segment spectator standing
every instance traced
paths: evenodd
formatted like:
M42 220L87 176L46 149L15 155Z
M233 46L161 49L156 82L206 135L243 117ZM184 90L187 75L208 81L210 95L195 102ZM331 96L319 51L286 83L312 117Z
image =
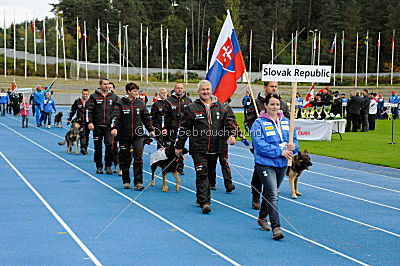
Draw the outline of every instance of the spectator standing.
M23 98L22 102L20 106L20 110L22 121L22 128L28 128L29 118L28 120L29 114L29 108L30 108L28 99L27 98L23 96Z
M360 112L362 100L362 98L356 95L354 95L354 92L350 92L350 98L347 105L346 127L345 131L348 132L352 129L352 132L357 132L359 126Z
M369 113L368 120L369 126L369 130L374 130L375 128L375 123L378 106L378 99L375 97L377 96L376 93L372 93L369 95L370 97Z
M1 89L0 96L0 108L1 116L5 116L7 107L10 101L9 94L5 92L5 89Z
M393 119L397 119L398 117L398 113L399 109L400 97L395 93L397 92L393 91L390 93L392 94L389 98L389 103L391 103L393 107L391 109L393 117Z

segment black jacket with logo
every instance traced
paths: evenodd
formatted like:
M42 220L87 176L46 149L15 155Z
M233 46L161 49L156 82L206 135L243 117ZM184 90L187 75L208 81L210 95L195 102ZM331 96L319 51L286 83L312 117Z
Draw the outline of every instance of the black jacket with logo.
M128 139L144 135L143 124L149 132L154 131L150 117L149 113L144 102L137 98L130 100L127 96L123 96L116 104L114 110L114 123L112 128L118 131L117 135L118 139Z
M180 126L181 120L184 113L186 107L191 103L192 103L191 99L187 96L185 92L183 93L182 97L177 97L175 93L175 91L173 91L171 95L167 99L167 101L170 105L169 122L170 120L171 129L178 129Z
M188 137L189 137L189 153L192 154L221 153L221 148L222 148L220 139L235 134L235 127L232 120L223 104L219 102L215 96L212 96L213 100L210 106L210 112L208 117L205 105L198 99L187 106L181 122L181 126L179 130L178 139L175 146L178 150L183 148Z
M75 100L71 107L71 110L69 114L68 121L71 121L75 114L76 114L76 118L80 120L82 123L86 123L87 121L87 112L89 100L85 101L87 102L84 101L80 98L79 98Z
M88 103L88 123L92 123L95 125L101 125L110 126L111 124L114 107L118 99L117 95L109 91L106 96L103 96L99 88L94 93L90 95Z
M257 114L254 105L253 101L251 99L251 103L247 110L247 111L245 115L245 119L244 123L247 127L250 130L254 122L257 118ZM258 112L259 113L261 113L261 111L265 111L264 103L266 99L266 95L264 91L259 93L257 98L255 100L257 106ZM287 104L281 99L280 100L280 109L282 110L285 117L290 117L289 112Z
M171 107L169 103L165 100L158 100L152 105L151 110L151 117L154 128L155 127L159 129L169 129L171 125L170 126L170 122L169 115L171 111Z

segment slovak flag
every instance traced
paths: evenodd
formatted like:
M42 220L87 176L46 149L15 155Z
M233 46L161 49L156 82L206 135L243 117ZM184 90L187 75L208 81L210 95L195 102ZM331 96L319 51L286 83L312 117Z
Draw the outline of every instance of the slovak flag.
M336 47L336 36L333 41L329 52L332 53L335 51Z
M228 14L222 28L214 49L206 79L211 82L212 86L213 94L217 97L220 102L224 103L235 91L237 87L236 81L242 76L245 70L245 66L242 54L234 28L230 14L228 9Z
M310 102L314 95L314 83L311 88L309 90L306 96L304 103L304 108L312 107L312 106L311 102Z

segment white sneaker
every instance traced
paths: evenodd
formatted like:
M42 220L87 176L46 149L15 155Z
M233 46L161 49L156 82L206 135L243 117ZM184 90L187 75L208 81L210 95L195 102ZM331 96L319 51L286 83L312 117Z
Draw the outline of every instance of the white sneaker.
M49 125L46 127L49 129L52 127Z

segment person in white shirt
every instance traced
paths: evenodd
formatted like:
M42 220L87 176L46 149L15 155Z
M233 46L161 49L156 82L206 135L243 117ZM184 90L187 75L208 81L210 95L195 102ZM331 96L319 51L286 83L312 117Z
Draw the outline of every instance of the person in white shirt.
M369 124L369 130L374 130L375 128L375 122L378 108L378 103L377 94L375 93L370 93L369 95L370 99L369 110L368 120Z

